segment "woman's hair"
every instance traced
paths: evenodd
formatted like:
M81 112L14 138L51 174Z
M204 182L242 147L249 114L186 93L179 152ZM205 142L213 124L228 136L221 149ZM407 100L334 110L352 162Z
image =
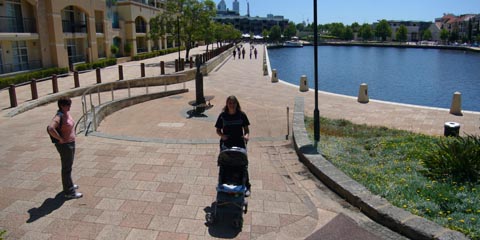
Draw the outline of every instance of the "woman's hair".
M58 108L61 109L61 106L66 106L71 105L72 102L70 98L68 97L60 97L60 98L57 102Z
M236 104L236 110L237 112L241 112L242 111L241 108L240 104L237 98L235 97L237 96L232 95L228 97L227 98L225 103L225 107L223 109L224 112L228 112L228 101L230 100L235 102Z

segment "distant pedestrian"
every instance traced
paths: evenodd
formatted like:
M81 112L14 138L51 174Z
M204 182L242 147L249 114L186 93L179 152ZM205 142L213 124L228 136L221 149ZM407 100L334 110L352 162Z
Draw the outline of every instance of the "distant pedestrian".
M244 59L245 55L245 48L242 48L242 59Z
M255 59L257 59L257 49L255 47L254 51Z
M235 61L236 52L235 48L233 51L233 57Z

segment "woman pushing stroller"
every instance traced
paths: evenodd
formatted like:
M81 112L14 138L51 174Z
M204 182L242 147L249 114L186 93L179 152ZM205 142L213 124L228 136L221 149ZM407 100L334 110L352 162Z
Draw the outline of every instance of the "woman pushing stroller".
M246 145L249 139L249 126L250 124L247 116L242 110L237 98L233 95L226 98L226 104L218 118L215 125L216 129L216 133L221 137L220 142L220 150L224 150L226 148L238 147L241 148L246 149ZM245 169L246 175L246 188L245 197L250 197L250 187L251 187L248 176L248 171L249 170ZM245 167L248 168L248 165Z

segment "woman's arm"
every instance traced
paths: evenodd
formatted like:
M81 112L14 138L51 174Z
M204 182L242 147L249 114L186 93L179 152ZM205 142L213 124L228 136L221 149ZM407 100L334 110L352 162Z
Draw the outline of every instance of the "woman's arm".
M216 132L218 136L219 135L220 136L222 140L227 140L228 138L228 136L223 134L222 130L221 128L217 128Z
M243 139L244 138L247 143L249 139L249 127L247 126L245 126L243 127L244 133Z
M60 134L57 130L58 127L61 120L59 115L56 115L52 120L48 127L48 132L49 130L50 135L59 141L59 144L61 144L65 141L64 140Z

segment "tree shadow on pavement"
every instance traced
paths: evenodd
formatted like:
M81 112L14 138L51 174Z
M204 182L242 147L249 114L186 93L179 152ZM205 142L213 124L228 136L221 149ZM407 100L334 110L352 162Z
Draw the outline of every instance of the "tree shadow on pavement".
M30 213L30 218L25 222L30 223L31 223L49 214L58 209L64 204L67 199L63 196L63 191L56 194L57 195L53 198L48 198L44 201L40 207L36 208L32 208L28 210L29 215Z

